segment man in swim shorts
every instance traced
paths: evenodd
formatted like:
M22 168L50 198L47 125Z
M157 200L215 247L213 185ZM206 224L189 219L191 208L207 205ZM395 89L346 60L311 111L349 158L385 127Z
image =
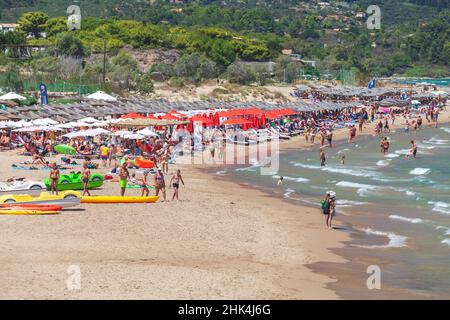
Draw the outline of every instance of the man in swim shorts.
M129 174L126 163L125 163L120 167L119 172L119 185L121 189L121 196L124 196L127 185L128 179L130 175Z
M390 144L389 141L387 137L384 137L380 143L381 151L385 156L387 152L388 152Z
M90 169L89 169L87 164L85 163L83 166L82 180L83 186L83 193L82 195L83 197L86 193L88 196L91 196L90 192L88 190L88 186L91 174Z
M176 199L179 200L178 196L179 194L179 187L180 181L185 187L185 184L181 175L181 170L178 169L176 174L173 175L170 181L170 183L172 186L174 190L174 191L172 199L173 201L176 197Z

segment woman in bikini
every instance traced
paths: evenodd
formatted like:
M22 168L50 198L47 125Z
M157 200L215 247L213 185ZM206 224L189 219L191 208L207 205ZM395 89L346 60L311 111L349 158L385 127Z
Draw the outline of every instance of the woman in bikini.
M55 162L52 166L50 173L51 189L51 194L54 194L55 191L57 196L58 194L58 184L60 172Z
M159 194L159 191L161 191L163 196L163 202L167 201L166 200L166 195L165 184L164 175L161 170L161 168L159 168L158 167L157 172L155 175L155 184L156 196L160 195Z

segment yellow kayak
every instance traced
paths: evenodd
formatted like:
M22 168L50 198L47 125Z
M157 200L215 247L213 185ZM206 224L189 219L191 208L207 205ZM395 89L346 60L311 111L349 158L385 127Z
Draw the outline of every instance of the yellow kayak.
M51 211L33 210L0 210L0 214L19 215L41 215L58 214L61 212L59 211Z
M119 196L85 196L81 198L81 203L88 203L107 204L130 203L152 203L156 202L159 198L159 196L140 197L134 196L123 196L125 197Z

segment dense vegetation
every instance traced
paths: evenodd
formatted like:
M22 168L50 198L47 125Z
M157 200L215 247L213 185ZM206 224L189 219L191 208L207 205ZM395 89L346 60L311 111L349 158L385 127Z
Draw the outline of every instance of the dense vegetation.
M224 7L221 1L203 0L180 5L160 0L152 1L86 0L79 0L76 4L81 7L83 16L81 30L67 31L65 12L68 2L57 0L0 0L1 20L19 21L20 31L0 34L0 45L26 43L48 45L49 49L36 55L31 61L21 62L22 68L28 68L38 82L57 79L87 83L102 83L103 77L118 90L132 90L146 93L152 90L151 74L157 72L176 85L185 82L198 83L206 79L221 76L240 83L276 81L293 82L305 73L319 77L328 74L334 76L341 70L355 70L365 82L369 77L401 74L412 76L448 76L450 53L448 0L377 1L382 10L382 30L367 30L364 17L355 17L356 12L363 12L372 1L364 0L341 2L330 1L330 5L321 7L314 1L287 0L281 1L229 0ZM147 74L142 72L133 58L123 50L127 46L136 49L162 48L179 50L182 56L173 64L156 63ZM280 55L282 48L289 48L306 60L314 60L319 63L316 69ZM274 69L271 73L262 64L245 64L244 61L276 61ZM12 75L18 72L17 67L9 67L8 71ZM102 54L104 50L108 59L103 66ZM7 64L4 54L0 59L0 64ZM43 12L26 13L31 10L44 10ZM34 36L26 40L26 34Z

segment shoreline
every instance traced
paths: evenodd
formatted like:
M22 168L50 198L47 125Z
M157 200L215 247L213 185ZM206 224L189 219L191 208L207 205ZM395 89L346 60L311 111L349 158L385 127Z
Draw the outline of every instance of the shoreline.
M311 272L323 275L330 277L330 266L336 267L340 272L340 276L345 275L345 270L351 263L349 251L349 247L354 240L358 239L357 232L353 225L342 221L338 215L335 219L335 225L344 237L338 240L333 244L328 244L321 248L332 254L322 255L318 255L309 263L305 265ZM249 186L245 183L245 193L249 189L256 190L274 199L274 202L283 203L289 203L297 207L302 211L306 210L315 212L316 216L322 217L320 210L317 206L309 205L300 201L301 204L294 200L285 199L276 195L265 187L253 185ZM316 139L316 143L313 145L306 143L303 136L299 136L290 140L280 143L280 156L285 153L303 150L312 150L320 144L320 140ZM324 284L326 288L332 290L338 299L357 299L361 297L353 293L346 293L339 296L339 289L344 289L337 284L337 280L334 277L331 281L327 280ZM407 299L427 298L427 296L418 296L405 291L390 288L388 293L391 295L387 299L394 299L401 296ZM354 143L358 143L358 137L365 139L380 138L373 133L374 123L364 124L364 130L362 133L358 132L357 137ZM334 131L333 144L341 145L347 143L348 133L348 129L344 128ZM230 182L239 185L242 190L243 184L237 180L227 176L214 175L212 167L208 172L217 180ZM392 134L399 134L403 128L403 124L397 118L396 124L391 126L391 130ZM345 282L352 287L352 283L359 280L366 281L366 272L362 269L363 276L359 279L346 277ZM441 114L441 119L439 125L450 123L450 112L446 111ZM422 131L432 126L424 123ZM322 222L318 228L326 231ZM341 261L334 261L337 255ZM367 294L366 299L374 298ZM352 210L356 212L361 209L356 208ZM383 299L376 295L375 299Z

